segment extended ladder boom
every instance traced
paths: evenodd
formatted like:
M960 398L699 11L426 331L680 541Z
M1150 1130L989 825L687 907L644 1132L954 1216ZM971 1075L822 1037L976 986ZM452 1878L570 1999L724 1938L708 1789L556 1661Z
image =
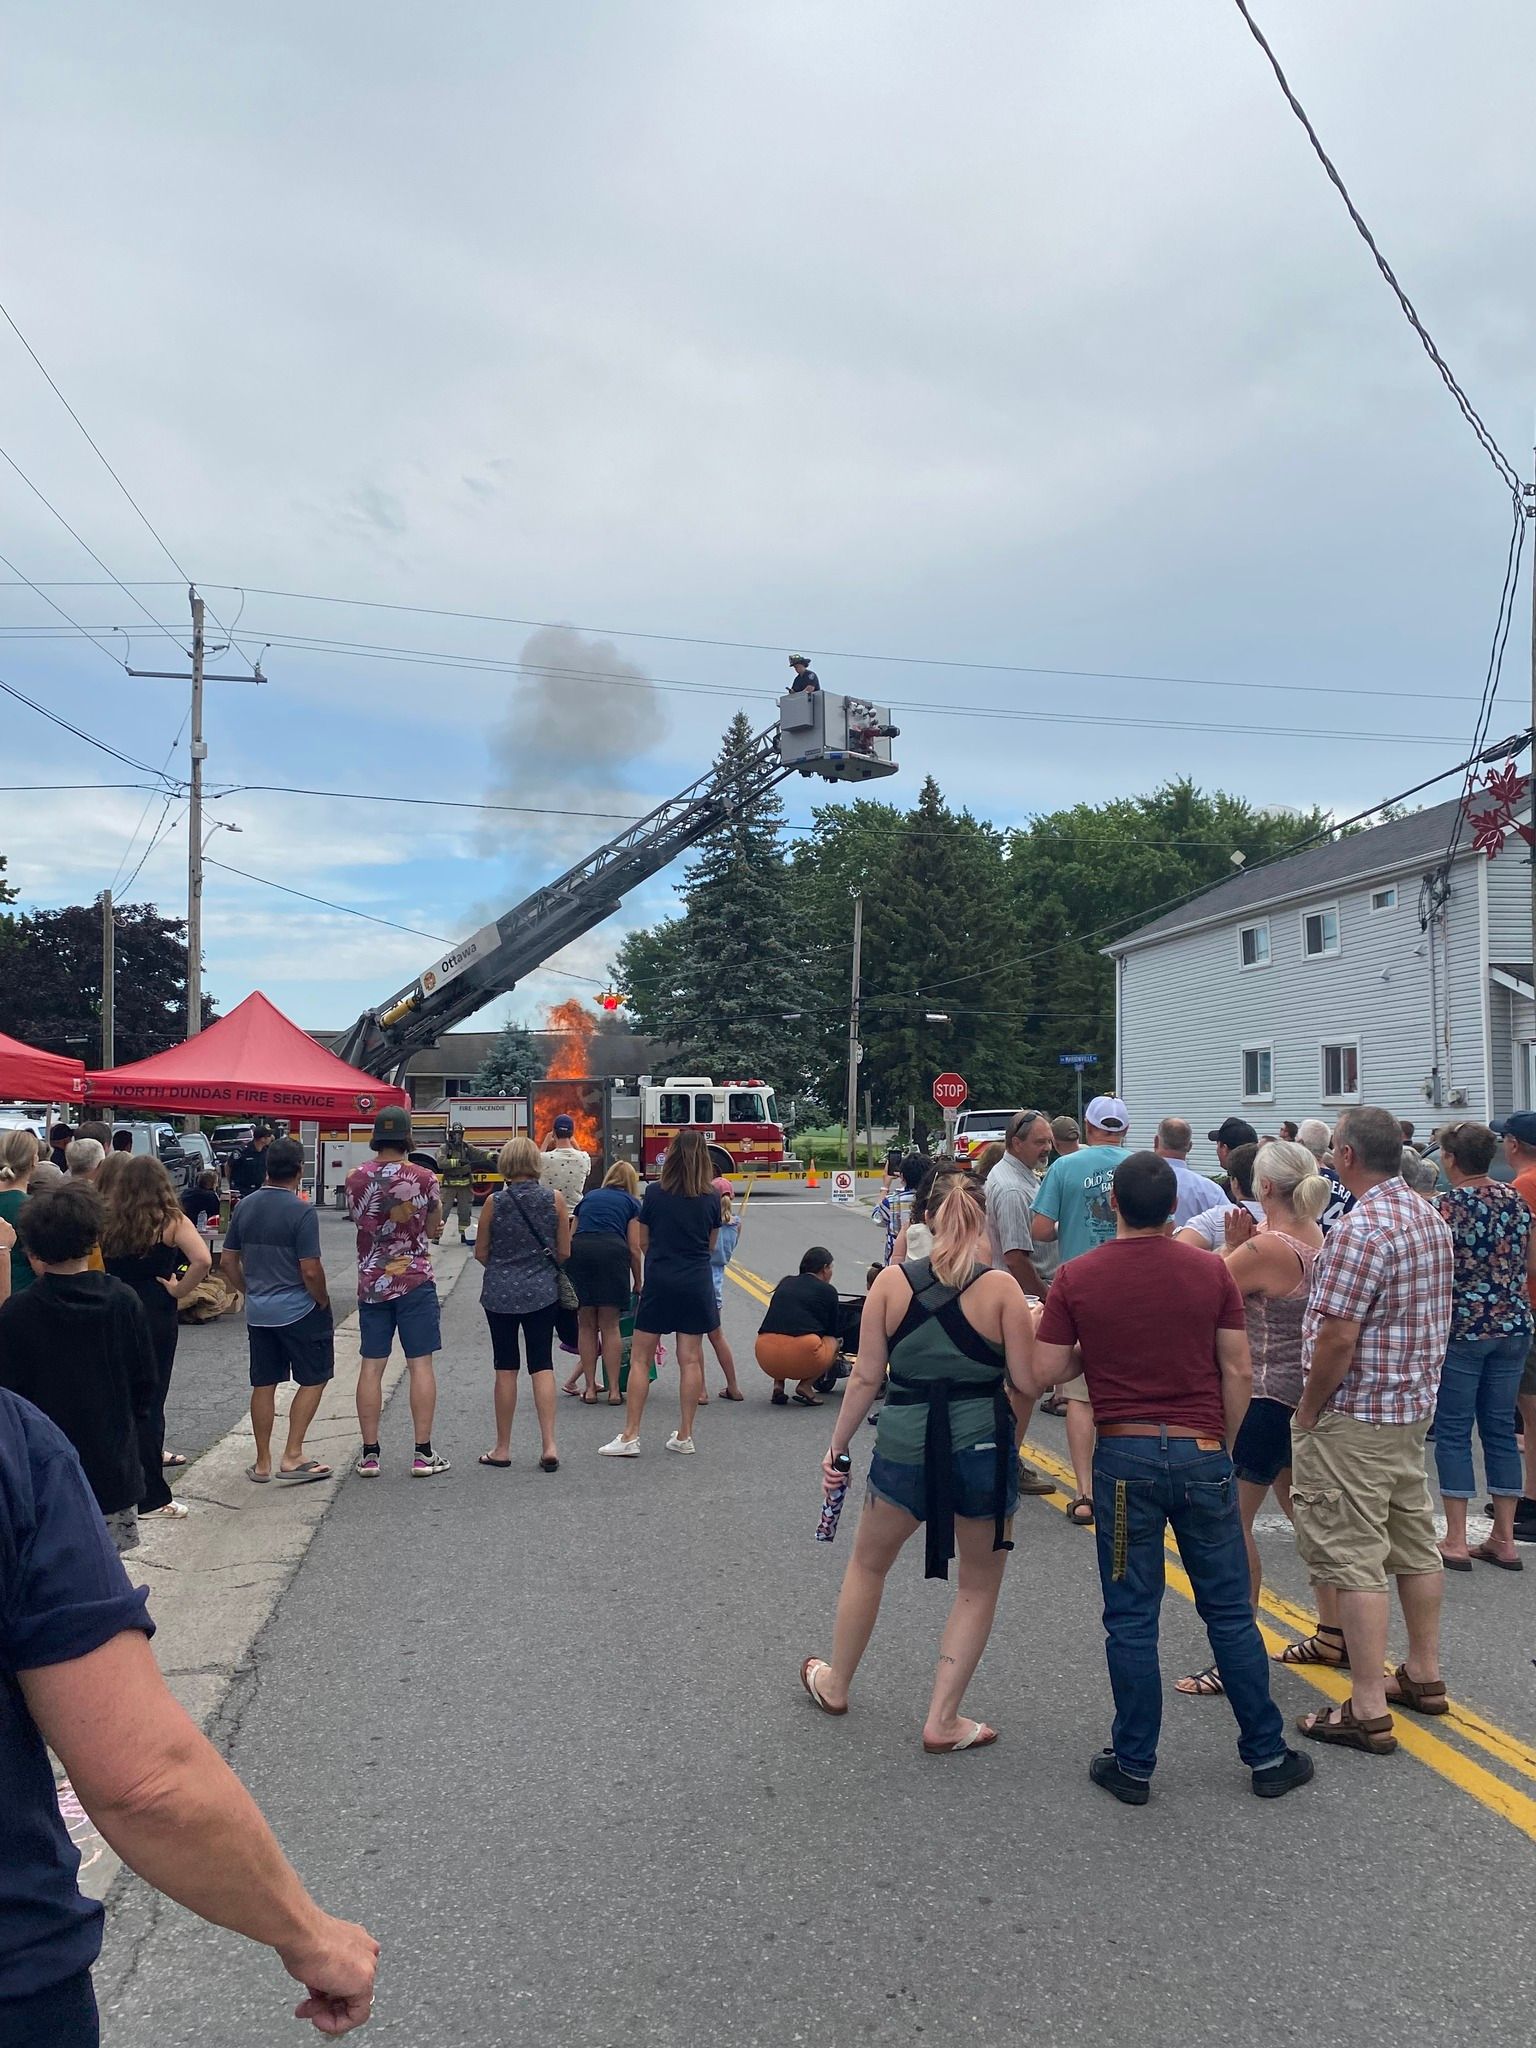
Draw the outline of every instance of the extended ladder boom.
M892 729L876 707L818 692L818 701L786 696L778 722L756 735L746 756L727 770L716 768L633 824L459 946L376 1010L365 1011L334 1049L343 1060L378 1077L398 1076L412 1056L433 1046L441 1034L534 971L555 953L614 914L626 894L661 870L701 838L750 806L794 771L840 780L862 780L895 772L888 747Z

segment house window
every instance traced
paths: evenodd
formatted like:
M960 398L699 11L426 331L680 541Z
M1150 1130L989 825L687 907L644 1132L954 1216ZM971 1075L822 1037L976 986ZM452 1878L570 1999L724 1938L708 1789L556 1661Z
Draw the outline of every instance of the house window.
M1398 891L1396 885L1391 885L1373 891L1370 900L1370 908L1373 913L1395 909L1398 903Z
M1269 924L1267 920L1239 927L1240 959L1243 968L1266 967L1270 964L1271 956Z
M1245 1101L1269 1102L1273 1100L1272 1059L1272 1045L1266 1043L1242 1047L1242 1094Z
M1357 1102L1360 1098L1359 1061L1358 1041L1352 1040L1321 1046L1321 1078L1323 1100L1333 1102Z
M1302 919L1303 954L1309 959L1336 956L1340 951L1339 915L1337 905L1329 906L1304 913Z

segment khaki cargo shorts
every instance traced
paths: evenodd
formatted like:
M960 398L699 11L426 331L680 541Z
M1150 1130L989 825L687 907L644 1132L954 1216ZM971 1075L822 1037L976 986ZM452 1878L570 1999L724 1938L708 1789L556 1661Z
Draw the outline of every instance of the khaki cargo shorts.
M1443 1571L1425 1465L1428 1418L1412 1424L1372 1424L1341 1412L1328 1410L1312 1432L1292 1430L1291 1501L1298 1551L1314 1582L1346 1590L1385 1590L1388 1575L1425 1575Z

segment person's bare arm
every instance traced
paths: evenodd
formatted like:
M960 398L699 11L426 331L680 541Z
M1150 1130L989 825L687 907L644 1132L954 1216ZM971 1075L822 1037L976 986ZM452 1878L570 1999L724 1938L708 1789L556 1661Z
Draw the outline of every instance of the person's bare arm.
M1220 1254L1239 1292L1245 1295L1280 1296L1290 1291L1299 1276L1300 1263L1294 1252L1277 1239L1252 1238L1234 1248L1230 1246Z
M112 1848L148 1883L207 1920L274 1948L284 1966L310 1993L296 2011L327 2035L344 2034L368 2019L379 1945L360 1927L334 1919L311 1900L247 1790L166 1689L144 1633L129 1629L82 1658L18 1674L28 1709L45 1740L60 1758L83 1805Z
M440 1199L435 1199L427 1212L424 1220L426 1233L430 1241L435 1244L441 1240L444 1224L444 1213Z
M1056 1241L1059 1233L1056 1219L1042 1215L1036 1211L1031 1218L1030 1230L1033 1241L1048 1244Z
M561 1264L569 1259L572 1234L572 1221L570 1212L562 1194L557 1190L554 1194L556 1221L556 1257Z
M1202 1251L1211 1252L1217 1249L1199 1229L1192 1224L1183 1227L1174 1233L1174 1242L1185 1244Z
M1035 1346L1034 1319L1022 1294L1010 1294L1003 1307L1001 1332L1005 1356L1006 1391L1022 1437L1034 1404L1033 1379Z
M908 1225L904 1223L893 1243L891 1258L891 1265L898 1266L903 1264L908 1256Z
M637 1219L632 1219L627 1227L626 1240L630 1261L633 1291L638 1294L642 1286L644 1245L642 1229Z
M0 1304L8 1299L11 1291L11 1251L16 1243L16 1234L11 1224L0 1217ZM1535 1232L1532 1240L1536 1240Z
M1293 1426L1305 1432L1315 1428L1325 1406L1342 1383L1353 1362L1361 1326L1359 1321L1334 1317L1325 1313L1313 1349L1302 1398L1293 1416Z
M299 1258L298 1264L304 1286L317 1306L328 1311L330 1307L328 1287L323 1258Z
M477 1227L473 1256L477 1262L486 1265L489 1260L494 1204L494 1197L482 1204Z
M1003 1254L1006 1269L1015 1279L1025 1294L1032 1294L1044 1301L1049 1284L1041 1274L1033 1258L1024 1249L1011 1249Z
M231 1250L227 1247L220 1253L219 1272L222 1279L235 1291L244 1294L246 1290L243 1269L243 1261L240 1252Z
M1043 1342L1037 1336L1034 1341L1031 1377L1031 1393L1037 1397L1056 1384L1075 1377L1080 1368L1074 1361L1074 1346Z
M207 1243L188 1217L178 1213L167 1240L187 1262L185 1271L175 1280L166 1280L162 1283L178 1303L187 1298L211 1271L212 1257Z
M846 1476L834 1470L832 1458L845 1453L884 1383L889 1352L886 1322L887 1307L898 1293L909 1295L910 1291L895 1266L884 1269L868 1293L861 1318L857 1358L844 1392L823 1467L824 1485L841 1484Z
M1229 1449L1235 1441L1252 1395L1252 1371L1250 1350L1246 1331L1237 1329L1217 1329L1215 1343L1216 1357L1220 1372L1227 1444Z

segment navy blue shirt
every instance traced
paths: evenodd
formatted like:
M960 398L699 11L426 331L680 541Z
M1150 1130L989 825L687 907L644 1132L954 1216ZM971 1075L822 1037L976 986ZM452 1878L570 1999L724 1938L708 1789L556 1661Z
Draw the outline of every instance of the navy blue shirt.
M131 1587L71 1445L34 1406L0 1389L0 1817L0 2004L44 1992L92 1965L100 1951L103 1908L81 1896L76 1880L80 1861L60 1814L49 1755L25 1704L16 1674L79 1659L129 1628L152 1633L144 1591Z
M574 1228L577 1233L611 1234L626 1240L629 1223L640 1217L641 1203L622 1188L598 1188L584 1196L576 1206Z

